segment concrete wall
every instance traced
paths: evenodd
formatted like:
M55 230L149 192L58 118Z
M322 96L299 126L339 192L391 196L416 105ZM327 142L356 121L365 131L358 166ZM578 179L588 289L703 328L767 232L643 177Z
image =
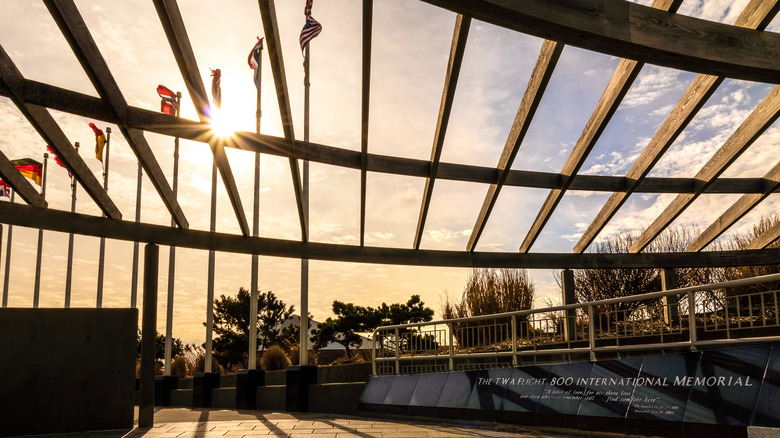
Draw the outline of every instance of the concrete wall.
M133 428L133 410L135 375L137 309L26 309L0 308L0 418L0 436L76 432L94 430L129 429Z

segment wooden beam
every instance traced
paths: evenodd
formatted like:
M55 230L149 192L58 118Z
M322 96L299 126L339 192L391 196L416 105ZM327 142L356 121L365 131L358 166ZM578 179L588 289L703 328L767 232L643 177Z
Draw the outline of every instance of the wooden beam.
M635 190L640 181L644 179L663 154L674 142L679 135L724 79L711 76L699 75L695 79L629 171L626 177L630 184L625 192L613 193L606 203L575 246L573 252L583 252L597 236L607 223Z
M752 250L763 250L774 243L780 239L780 221L768 229L762 234L752 241L748 248Z
M369 116L370 100L371 59L373 16L373 0L363 0L362 35L362 63L361 116L361 153L360 162L361 176L360 199L360 246L364 246L365 242L365 231L366 207L368 152Z
M780 35L768 32L756 32L749 30L765 23L766 19L757 20L767 8L776 9L775 0L757 0L767 5L755 5L761 12L753 12L744 19L758 21L757 25L747 26L739 24L732 26L678 14L670 14L664 11L626 1L574 0L552 2L548 0L526 0L519 2L500 0L422 0L428 3L499 26L531 35L610 55L687 71L776 84L780 81L780 58L774 55L780 51Z
M116 115L98 98L23 78L20 84L20 99L28 103L115 124L121 123ZM209 123L172 117L158 112L128 106L127 123L130 128L206 143L211 140ZM361 152L315 143L296 142L298 157L323 164L356 169L361 169ZM380 155L368 153L366 158L368 171L426 178L429 173L429 161ZM284 138L247 132L239 132L224 146L289 158L293 154L290 145ZM498 182L497 168L440 162L437 177L446 180L494 184ZM710 194L721 194L765 193L774 180L763 178L717 178L704 192ZM509 170L504 185L508 186L547 189L559 189L562 185L563 176L555 173L515 170ZM692 178L647 177L637 183L635 192L648 193L695 193L697 182ZM608 192L626 191L630 181L624 176L579 175L574 177L569 190ZM13 98L13 94L3 87L0 80L0 95Z
M201 121L208 122L211 118L210 107L208 98L180 11L176 0L153 0L159 18L191 98ZM235 214L242 234L247 237L251 233L235 180L221 140L212 136L208 142L232 207Z
M640 252L644 249L670 224L689 206L693 203L704 190L717 178L757 139L775 122L780 115L780 86L775 86L769 94L753 111L734 133L693 178L699 182L698 189L695 193L678 195L640 236L630 245L629 252Z
M67 137L47 109L34 104L26 103L23 98L26 81L1 45L0 47L0 80L13 102L42 138L53 150L80 183L87 193L106 216L112 219L121 219L121 213L83 160L77 153Z
M32 185L19 171L2 151L0 151L0 176L16 193L20 195L25 202L34 207L43 208L47 208L48 204Z
M287 84L281 45L276 15L274 0L258 0L264 31L266 45L268 49L271 68L274 80L284 136L290 146L291 153L289 161L301 230L302 241L308 241L308 218L307 213L303 207L303 196L300 171L298 165L297 143L295 138L290 100Z
M640 268L655 269L660 266L672 268L697 266L702 267L738 266L780 264L780 249L773 249L687 253L590 254L554 253L484 252L426 250L372 247L296 241L244 236L124 221L109 220L100 217L49 209L39 209L22 204L0 203L0 216L6 224L127 241L146 241L164 245L242 254L255 254L278 257L348 262L423 266L456 267L530 268L534 269L593 268Z
M466 251L474 251L502 188L511 172L511 167L533 118L562 52L564 44L548 40L544 41L507 139L497 165L498 181L489 187L466 247Z
M72 0L44 0L45 4L98 93L123 123L119 123L120 130L138 159L166 207L178 225L185 228L189 226L187 221L149 145L140 131L129 129L124 122L127 117L128 105L122 94L75 4Z
M471 18L463 15L457 15L455 22L449 58L440 105L429 165L429 172L427 176L413 245L413 249L419 249L432 196L436 177L438 172L439 164L452 107L469 31Z
M634 60L622 59L619 63L610 81L573 149L562 170L561 174L563 178L562 188L555 189L550 192L519 249L520 252L528 252L536 240L573 181L577 173L585 161L638 75L645 64ZM676 12L683 0L654 0L652 7L670 12Z
M573 252L583 252L598 235L607 223L633 192L640 181L644 179L661 156L671 145L725 78L699 74L694 80L628 173L627 178L632 182L625 192L615 193L611 196L575 246ZM767 22L766 18L773 17L777 14L780 4L779 0L752 0L737 19L734 25L749 28L761 29Z
M744 195L731 206L687 247L685 251L699 251L703 249L766 198L772 193L780 189L780 161L762 179L766 182L763 193L748 193Z

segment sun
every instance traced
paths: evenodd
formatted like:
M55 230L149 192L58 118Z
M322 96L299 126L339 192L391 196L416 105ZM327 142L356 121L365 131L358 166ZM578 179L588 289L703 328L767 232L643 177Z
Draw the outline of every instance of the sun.
M218 109L212 109L212 117L210 123L210 128L213 134L218 138L225 139L233 136L235 132L231 123L232 119L225 113Z

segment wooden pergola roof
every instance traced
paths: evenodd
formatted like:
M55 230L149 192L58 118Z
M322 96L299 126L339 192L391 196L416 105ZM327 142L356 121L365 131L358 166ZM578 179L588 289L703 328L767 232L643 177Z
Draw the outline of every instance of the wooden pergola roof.
M780 0L751 0L733 26L675 14L683 0L654 0L652 8L624 1L571 0L564 2L537 0L421 0L457 14L430 159L423 160L368 153L368 140L373 0L363 0L361 146L360 152L296 139L273 0L258 0L283 128L283 138L240 131L232 138L217 141L210 134L207 112L208 97L176 0L153 0L160 21L200 120L181 119L128 105L73 0L43 0L100 97L96 97L24 78L0 45L0 95L9 97L75 176L106 217L97 217L51 209L26 179L19 177L6 155L0 151L0 174L29 205L0 203L0 222L62 232L228 252L340 261L445 266L521 267L530 268L725 266L780 263L780 249L765 248L780 237L780 227L773 227L745 251L700 251L780 187L780 161L761 178L721 178L722 173L775 122L780 114L780 88L775 87L700 171L692 178L648 177L652 169L726 77L780 85L780 34L763 31L780 9ZM545 39L496 167L440 162L470 26L474 19ZM512 166L566 44L622 58L560 173L513 170ZM52 109L117 124L176 224L171 227L126 221L48 111ZM626 175L602 176L578 173L646 62L698 74ZM240 228L241 235L192 230L145 137L144 131L208 143ZM302 236L300 241L252 237L225 148L233 148L288 158ZM299 164L302 160L360 170L360 245L310 242ZM365 246L367 172L426 178L414 240L408 247L384 248ZM466 247L459 251L422 250L420 245L437 179L484 184L486 194ZM474 251L504 186L548 189L549 193L517 252L484 252ZM568 190L585 190L612 194L570 253L537 253L530 250ZM585 251L633 193L669 193L678 195L641 235L627 254L592 254ZM642 251L702 194L742 194L741 198L716 220L682 253L653 254Z

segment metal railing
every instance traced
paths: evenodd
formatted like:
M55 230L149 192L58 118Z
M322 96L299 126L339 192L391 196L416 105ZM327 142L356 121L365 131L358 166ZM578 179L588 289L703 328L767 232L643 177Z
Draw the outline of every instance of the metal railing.
M612 299L489 315L380 327L373 332L373 375L419 373L504 367L533 364L620 357L641 350L671 351L690 349L717 344L737 344L780 340L780 291L765 283L780 281L780 273L763 276Z

